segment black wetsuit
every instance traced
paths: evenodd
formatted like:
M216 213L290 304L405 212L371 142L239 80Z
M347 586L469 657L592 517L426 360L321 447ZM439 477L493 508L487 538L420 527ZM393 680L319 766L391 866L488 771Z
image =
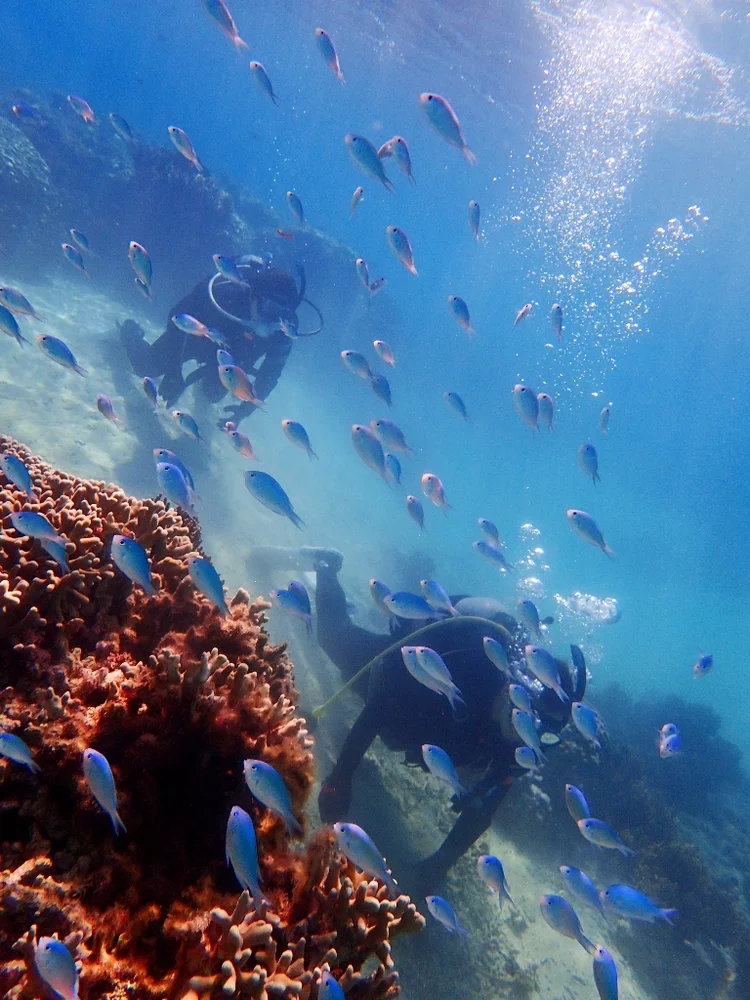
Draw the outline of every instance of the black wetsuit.
M234 322L216 308L210 297L208 286L213 275L204 279L186 296L172 308L165 332L151 346L146 342L141 328L132 321L126 321L120 328L121 339L136 374L161 379L159 391L168 406L173 406L188 385L200 380L202 391L210 402L218 402L228 392L219 380L216 356L217 344L208 338L185 334L173 324L171 317L180 313L187 313L221 334L236 364L252 377L254 393L261 400L265 400L278 382L292 347L292 340L279 328L266 337L252 333L253 319L270 325L283 320L296 327L296 310L304 295L304 274L300 270L301 290L288 272L273 268L258 268L253 272L243 271L247 284L222 281L220 305L231 314L248 318L247 323ZM236 424L256 408L249 402L236 400L227 410L221 422L232 419ZM183 379L182 366L190 360L198 361L199 367Z
M522 744L510 725L511 704L507 692L507 679L485 656L482 640L488 633L487 627L462 617L445 619L424 644L436 650L445 661L468 709L456 718L446 698L425 688L406 671L399 648L377 663L356 687L367 703L349 733L334 768L322 788L319 801L321 818L328 823L343 818L349 805L353 775L376 735L392 750L405 752L407 762L422 764L421 746L428 742L444 749L456 766L468 765L484 772L468 795L452 806L461 815L437 852L422 863L420 876L423 888L435 888L438 881L490 825L495 811L511 787L514 776L524 772L515 762L515 748ZM403 622L391 636L373 634L351 623L346 608L346 598L333 569L317 566L316 606L319 643L347 678L390 646L414 632L428 622ZM533 703L549 731L558 732L567 722L570 710L548 689ZM585 672L576 671L575 685L565 664L559 663L562 684L571 700L580 700L585 690Z

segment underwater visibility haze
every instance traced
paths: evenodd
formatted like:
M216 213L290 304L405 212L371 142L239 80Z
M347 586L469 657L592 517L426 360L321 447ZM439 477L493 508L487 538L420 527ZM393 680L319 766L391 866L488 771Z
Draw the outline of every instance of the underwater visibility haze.
M750 12L746 3L621 0L270 0L132 0L127 4L31 0L4 12L0 97L0 827L0 996L21 1000L217 999L364 1000L477 997L487 1000L740 1000L750 995L750 833L748 699L748 274L750 270Z

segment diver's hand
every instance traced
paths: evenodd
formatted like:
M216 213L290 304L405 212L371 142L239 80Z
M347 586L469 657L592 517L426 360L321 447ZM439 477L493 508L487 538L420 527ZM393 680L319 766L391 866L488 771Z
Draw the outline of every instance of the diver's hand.
M242 405L238 406L227 406L223 408L224 415L217 420L217 425L220 430L225 430L227 422L231 422L235 424L235 428L239 427L240 422L250 415L253 411L254 407L247 408Z
M318 804L321 820L325 823L333 823L343 818L347 813L351 800L351 780L347 778L337 778L332 773L323 785L319 794Z

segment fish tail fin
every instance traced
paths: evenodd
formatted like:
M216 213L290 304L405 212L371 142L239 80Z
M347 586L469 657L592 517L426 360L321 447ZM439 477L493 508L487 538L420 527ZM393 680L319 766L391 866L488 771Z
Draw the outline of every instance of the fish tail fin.
M286 818L287 833L288 832L290 836L297 836L301 837L305 834L301 825L294 816L290 813Z
M396 897L399 895L399 890L397 885L390 872L386 871L383 880L391 896Z
M77 364L73 366L73 370L80 375L84 377L88 376L88 370Z
M474 153L470 150L468 146L464 144L461 151L468 163L473 166L477 164L477 159Z
M558 697L563 703L568 704L570 703L570 698L564 690L559 684L554 690Z
M596 956L596 945L585 936L586 935L580 934L579 942L589 955Z
M305 523L292 509L288 515L289 518L296 527L301 530L306 527Z
M118 812L116 811L110 816L115 834L117 837L120 833L127 834L127 830Z
M41 767L32 760L31 759L28 763L29 769L35 774L41 773L42 770Z
M311 460L314 458L314 459L319 460L319 456L316 453L312 448L308 448L308 455Z
M632 849L626 846L621 844L617 848L620 853L625 857L631 857L635 856L636 852Z
M416 267L413 262L411 264L407 265L407 268L411 274L415 276L419 276Z
M533 751L535 755L538 764L544 762L542 763L547 763L548 759L540 748L539 750L535 750Z
M597 481L600 482L602 481L601 477L598 472L597 470L594 474L593 478L595 485Z
M247 50L249 47L245 41L236 33L232 38L233 43L237 51Z
M339 68L336 72L336 76L340 83L345 84L346 81L342 72Z
M602 548L602 550L607 557L611 559L615 556L615 552L605 543Z
M158 592L154 586L150 581L146 581L143 585L143 589L148 597L156 597Z
M470 932L461 926L456 922L455 930L457 934L464 937L470 937Z
M396 193L396 189L393 183L384 175L384 179L382 181L383 186L391 193L394 194Z
M674 927L673 919L678 916L679 912L677 909L661 909L660 914L661 918L667 922L670 926Z

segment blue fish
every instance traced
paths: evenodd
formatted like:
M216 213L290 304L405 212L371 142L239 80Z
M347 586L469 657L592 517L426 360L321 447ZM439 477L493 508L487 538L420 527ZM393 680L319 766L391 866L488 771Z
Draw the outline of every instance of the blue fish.
M508 693L511 701L514 706L522 711L529 713L533 713L533 708L528 691L523 685L516 683L511 683L508 688Z
M26 102L20 101L11 107L11 110L19 120L31 123L32 122L37 125L46 125L46 122L33 107Z
M312 621L309 609L309 602L302 601L297 593L290 590L271 590L270 593L271 600L283 610L289 614L303 620L305 624L308 635L312 636Z
M22 335L17 321L11 311L5 306L0 304L0 330L14 339L21 347L28 342Z
M596 886L588 876L578 868L562 865L559 869L564 883L569 892L582 903L604 916L604 910Z
M219 254L214 254L212 258L218 274L230 281L240 284L246 284L236 264L233 259L227 256ZM226 362L220 360L218 364L233 364L233 361Z
M191 489L195 490L195 484L192 475L188 469L178 456L173 452L169 450L160 448L154 448L152 453L156 463L166 463L177 467L180 471Z
M31 755L31 751L25 742L15 733L0 733L0 755L17 763L25 766L34 773L38 773L42 770L34 761Z
M618 1000L618 977L616 964L612 956L603 946L599 945L595 950L593 960L593 976L600 1000Z
M532 770L536 768L538 762L535 752L527 746L523 745L516 748L514 752L514 759L519 766L527 770Z
M385 376L375 373L371 373L369 381L372 389L376 396L386 403L390 409L392 406L392 395L389 381Z
M390 453L385 453L384 460L385 474L387 479L392 485L397 486L401 485L402 467L397 457Z
M265 806L280 817L285 822L289 834L303 835L302 827L294 816L288 790L283 778L271 765L263 761L251 759L246 759L243 764L243 771L247 785L252 794Z
M230 612L225 600L223 584L216 570L208 560L193 554L187 557L188 571L192 582L205 598L215 606L223 617L229 616Z
M573 907L562 897L555 895L542 895L540 899L540 911L546 923L560 934L577 941L589 954L593 955L595 951L595 946L583 933L579 919Z
M149 255L146 249L140 244L135 241L131 241L129 245L128 256L131 265L137 276L147 288L150 288L153 274L153 266Z
M50 335L45 334L36 336L37 344L45 355L53 361L63 367L84 376L88 374L87 370L80 366L69 347L61 340Z
M330 972L325 969L321 974L320 985L318 991L318 1000L345 1000L345 995L343 989Z
M235 362L234 357L226 350L219 348L216 352L217 366L234 366Z
M117 113L111 112L108 115L109 120L116 133L122 138L127 141L131 141L133 137L132 129L127 121Z
M58 542L48 538L43 538L38 540L47 553L52 558L57 561L66 573L70 571L67 558L65 543L61 538Z
M156 463L156 473L159 489L169 502L191 513L195 513L195 495L186 480L182 472L177 466L167 463Z
M461 798L467 794L467 789L461 784L452 761L448 753L438 746L426 743L422 747L422 755L426 766L432 775L451 787L456 797Z
M115 836L127 832L117 810L117 796L115 784L110 765L105 756L92 748L86 748L83 753L83 770L85 779L92 794L99 805L111 820Z
M79 249L71 244L63 243L61 246L65 258L78 270L87 277L90 277L85 265L83 258Z
M454 617L459 616L459 613L453 605L448 594L438 582L433 580L420 580L420 586L423 595L428 604L435 610Z
M673 918L678 915L678 910L661 908L654 903L646 896L634 888L621 884L613 884L603 890L600 895L601 901L605 907L619 916L632 920L638 920L650 923L662 920L673 926Z
M71 228L69 231L70 236L74 244L81 250L90 254L92 253L90 247L88 238L81 231Z
M117 534L112 537L111 548L111 554L113 562L128 579L142 587L148 597L155 596L157 592L151 580L150 565L146 552L137 541L121 534Z
M571 784L565 784L565 800L566 806L572 818L577 823L581 820L591 818L590 808L582 791Z
M615 830L605 822L594 818L586 818L578 821L577 825L583 837L597 846L618 851L626 857L632 856L636 853L624 844Z
M384 883L392 897L398 896L398 888L393 878L386 868L385 860L380 852L365 830L353 823L336 822L333 827L337 845L351 863L371 877L376 877Z
M154 406L158 406L158 388L156 383L151 377L143 377L142 385L145 395Z
M390 612L398 617L410 620L433 620L441 615L421 596L408 592L402 591L389 594L383 598L383 602Z
M602 746L598 739L598 719L596 714L591 708L580 702L573 702L571 706L571 718L574 725L579 732L588 740L592 743L596 750L601 750Z
M299 581L291 580L288 585L288 591L295 595L300 605L306 614L311 615L311 604L308 592L304 584Z
M14 528L21 534L40 540L47 540L59 543L64 541L46 517L38 512L30 511L12 512L9 517Z
M286 196L287 205L291 213L300 225L305 225L305 218L303 206L300 198L294 191L287 191Z
M203 440L198 426L194 418L188 412L180 410L172 410L172 416L181 432L199 441Z
M256 834L250 815L240 807L234 806L231 811L227 823L225 843L226 858L242 888L250 891L256 910L264 903L270 905L260 888L260 880Z
M450 903L442 897L432 895L426 897L426 901L430 914L443 925L449 933L456 933L462 936L469 936L469 932L459 925L458 919Z
M64 1000L78 1000L79 992L79 978L74 958L67 946L56 938L48 937L42 937L37 941L34 956L34 964L41 979L56 995Z
M406 502L407 511L410 517L417 523L420 528L420 532L426 530L424 526L424 509L420 500L415 495L407 495Z
M469 423L469 416L463 401L459 394L453 391L447 391L442 395L447 405L465 421Z
M298 528L302 529L305 525L293 509L290 499L279 483L269 474L256 470L245 472L244 478L247 489L259 502L273 512L286 517Z
M28 498L34 499L35 497L32 487L30 474L26 465L16 456L9 453L4 453L0 455L0 470L11 483L18 489L25 493Z
M284 419L281 423L282 429L290 442L305 451L310 459L318 457L312 448L308 434L305 428L301 423L288 419Z
M479 876L491 890L498 894L499 906L502 910L504 900L508 900L514 907L515 905L509 893L509 888L501 861L496 856L488 855L481 855L477 862L477 869Z

